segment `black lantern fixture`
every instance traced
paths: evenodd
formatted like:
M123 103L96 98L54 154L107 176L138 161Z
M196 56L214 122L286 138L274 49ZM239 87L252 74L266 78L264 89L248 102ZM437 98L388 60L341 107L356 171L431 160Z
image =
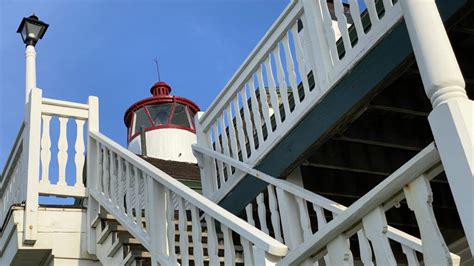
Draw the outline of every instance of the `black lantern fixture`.
M23 41L27 46L30 45L35 46L38 40L41 39L44 35L49 25L38 19L38 17L33 14L34 15L32 15L28 17L24 17L21 22L17 31L17 33L20 33L22 37Z

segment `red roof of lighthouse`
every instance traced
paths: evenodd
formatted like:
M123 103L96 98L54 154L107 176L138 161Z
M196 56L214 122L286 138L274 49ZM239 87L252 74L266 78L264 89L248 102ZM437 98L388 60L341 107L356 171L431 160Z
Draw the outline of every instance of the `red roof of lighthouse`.
M130 106L125 113L124 118L124 123L129 128L132 117L133 112L139 109L144 106L153 105L151 104L170 103L177 102L187 106L194 112L196 113L200 110L198 106L192 101L188 99L182 97L176 96L171 96L170 93L172 89L166 82L160 81L153 85L150 89L150 91L153 96L139 101Z

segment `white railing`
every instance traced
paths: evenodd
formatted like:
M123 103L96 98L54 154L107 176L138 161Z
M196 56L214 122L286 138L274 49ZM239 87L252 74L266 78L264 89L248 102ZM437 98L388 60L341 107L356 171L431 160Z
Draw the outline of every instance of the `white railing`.
M418 194L405 187L405 192L418 198L408 200L410 208L414 210L424 243L419 239L387 225L384 212L403 199L401 191L391 190L390 194L378 194L373 191L386 191L387 182L382 183L364 197L368 203L376 198L385 197L389 202L385 201L371 211L367 209L367 214L361 218L350 217L351 222L347 222L346 228L338 234L320 235L323 239L332 236L327 245L320 249L308 248L308 254L301 254L301 246L308 246L308 243L316 243L314 238L333 224L338 216L351 211L353 207L348 208L305 189L288 181L275 178L252 168L248 165L239 161L225 156L212 150L200 147L195 147L195 151L215 159L267 183L267 189L256 197L245 209L246 221L288 246L290 250L289 257L282 260L281 265L298 264L307 261L313 263L323 260L328 265L350 265L354 262L348 239L356 235L353 241L358 243L361 262L365 265L372 265L372 254L374 254L376 265L394 265L395 260L389 241L400 245L409 265L419 265L418 257L424 256L424 262L433 261L431 250L433 246L433 252L444 251L452 264L458 264L460 259L457 255L449 253L439 232L430 204L420 205L423 201L428 202L430 198L430 193L429 183L419 184L420 180L433 178L443 170L436 149L431 145L391 176L392 180L403 174L406 179L407 184L416 184L415 190L419 190ZM413 181L421 173L425 176ZM438 244L427 243L428 239ZM292 257L292 253L300 253Z
M24 241L32 244L36 240L38 200L40 195L80 198L86 198L86 190L83 183L83 172L85 159L84 126L89 118L89 105L43 98L41 89L35 88L30 91L29 100L26 107L25 128L22 140L23 152L23 182L25 193L25 207L24 224L25 230ZM70 120L76 121L71 131ZM52 160L56 160L58 165L51 166ZM59 121L59 125L51 126L54 121ZM57 173L52 173L50 169L56 169ZM52 136L58 137L53 142ZM96 97L89 97L90 100Z
M279 265L293 265L308 261L317 262L322 259L329 260L333 265L353 264L353 258L349 243L349 239L357 232L364 231L364 238L358 237L361 255L361 259L365 264L374 261L376 265L396 265L397 261L389 241L392 240L400 243L408 265L420 265L419 258L423 258L423 265L459 265L461 259L457 255L450 253L441 234L434 215L432 205L433 197L429 181L440 174L443 170L437 149L431 144L400 168L344 211L335 217L326 225L313 234L301 245L294 249L281 261ZM405 198L409 208L414 212L421 237L421 241L400 231L388 228L385 212L397 204Z
M238 240L243 247L243 261L249 265L265 265L271 262L275 262L287 254L287 247L209 200L145 161L101 134L93 131L89 131L89 156L94 159L89 161L90 173L88 177L90 195L95 200L117 219L152 255L154 263L158 262L162 265L177 265L178 259L183 266L187 264L191 254L196 262L202 262L209 259L211 265L219 264L218 244L217 235L219 231L223 234L224 258L226 265L235 263L236 257L234 241ZM204 243L202 234L205 229L207 233L207 256L203 252ZM188 218L191 223L192 239L187 238L187 230ZM179 254L176 253L175 237L179 234ZM174 219L178 220L178 233L175 232ZM193 253L189 254L188 247L193 246ZM95 211L89 207L87 211ZM191 218L186 214L191 213ZM201 223L203 219L205 226Z
M255 166L316 103L369 51L382 36L401 19L401 11L399 4L393 4L391 0L366 0L367 11L361 15L357 0L350 0L346 5L339 0L333 1L334 21L332 18L326 0L293 0L267 32L263 38L210 106L204 115L196 122L198 145ZM199 162L203 169L203 193L215 201L220 201L244 176L240 171L236 172L224 163L215 161L209 158L200 158ZM352 18L353 24L348 24L348 17Z
M23 122L17 136L15 142L7 160L0 179L0 229L4 226L10 210L13 205L22 203L25 199L25 194L22 176L22 151L23 147L22 142L24 128Z

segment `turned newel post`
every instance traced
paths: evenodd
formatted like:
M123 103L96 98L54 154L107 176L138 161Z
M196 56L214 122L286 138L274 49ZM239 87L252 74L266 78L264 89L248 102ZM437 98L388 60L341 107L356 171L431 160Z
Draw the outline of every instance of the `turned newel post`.
M474 253L474 153L474 103L467 98L464 80L436 5L434 0L401 0L401 6L425 90L434 108L428 118L434 137L449 183L464 230L472 253Z
M28 103L31 89L36 88L36 54L35 47L32 45L27 45L25 53L26 61L25 74L26 72L25 79L25 103Z

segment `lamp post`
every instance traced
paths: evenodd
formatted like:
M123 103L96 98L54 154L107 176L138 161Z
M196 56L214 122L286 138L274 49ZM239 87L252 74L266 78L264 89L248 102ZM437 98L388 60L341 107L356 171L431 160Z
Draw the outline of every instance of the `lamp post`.
M25 96L25 102L27 103L31 89L36 87L36 53L34 48L36 44L44 35L49 25L38 19L38 17L33 14L33 15L23 18L18 28L17 33L20 33L23 40L26 46L26 50L25 54L26 58L26 73Z

